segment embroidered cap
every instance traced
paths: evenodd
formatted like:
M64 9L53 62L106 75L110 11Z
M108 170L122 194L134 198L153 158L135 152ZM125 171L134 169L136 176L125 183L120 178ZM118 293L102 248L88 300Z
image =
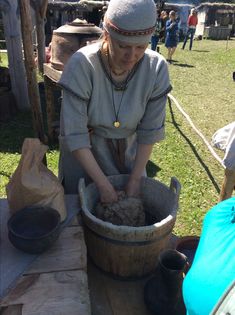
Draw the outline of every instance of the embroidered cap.
M153 0L111 0L110 2L104 18L104 26L105 30L109 33L111 37L121 41L140 44L148 43L155 28L156 18L156 6Z

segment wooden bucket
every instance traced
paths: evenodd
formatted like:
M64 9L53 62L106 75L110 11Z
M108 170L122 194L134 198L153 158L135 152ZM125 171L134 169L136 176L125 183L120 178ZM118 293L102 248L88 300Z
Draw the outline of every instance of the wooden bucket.
M79 193L81 201L85 235L86 242L88 253L96 265L104 271L119 277L128 278L134 278L143 276L153 272L156 268L159 252L167 246L176 220L180 188L180 184L176 178L171 178L170 188L156 180L145 177L143 177L141 184L142 198L147 218L148 217L154 218L159 222L141 227L118 226L111 223L102 221L93 215L95 206L99 200L99 195L94 183L90 184L86 187L82 178L79 183ZM110 181L117 190L122 190L128 181L129 175L116 175L108 177Z

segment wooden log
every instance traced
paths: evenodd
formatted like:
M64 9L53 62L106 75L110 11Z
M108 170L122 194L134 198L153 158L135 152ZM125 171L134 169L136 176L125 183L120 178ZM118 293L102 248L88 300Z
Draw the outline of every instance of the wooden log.
M11 79L11 87L17 103L17 108L22 111L30 109L30 106L27 88L27 82L25 68L23 60L22 47L22 42L20 24L20 18L18 12L18 0L0 0L0 10L2 13L4 29L8 57L10 77Z
M42 74L43 72L43 64L46 62L45 57L45 30L44 32L45 20L46 12L48 1L46 0L31 0L31 3L35 11L36 22L37 42L37 60L39 72Z
M28 85L28 90L32 111L33 124L35 133L38 138L44 143L46 143L46 138L44 132L42 116L39 92L37 81L37 74L36 67L34 59L33 47L32 36L32 24L29 0L20 0L19 3L21 18L21 24L23 43L24 48L25 64L26 71L27 75Z

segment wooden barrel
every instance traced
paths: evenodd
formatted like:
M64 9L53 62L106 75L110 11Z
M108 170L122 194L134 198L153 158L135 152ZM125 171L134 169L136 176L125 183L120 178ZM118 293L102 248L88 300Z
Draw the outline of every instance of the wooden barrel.
M142 178L141 187L143 204L147 217L151 217L155 223L140 227L118 226L111 223L102 221L93 215L95 206L99 200L99 195L94 183L90 184L86 187L82 178L79 183L79 193L81 201L86 243L89 256L90 256L95 264L104 271L119 277L128 278L132 278L141 277L154 271L156 267L159 253L167 246L175 223L177 213L179 196L180 189L180 185L176 178L171 178L170 188L156 180L147 178ZM110 181L117 190L122 190L128 181L129 175L116 175L108 177Z

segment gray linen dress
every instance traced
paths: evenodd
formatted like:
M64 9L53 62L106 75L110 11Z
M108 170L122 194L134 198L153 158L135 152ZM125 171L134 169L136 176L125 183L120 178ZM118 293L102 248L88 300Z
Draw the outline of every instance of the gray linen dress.
M66 193L77 193L78 180L83 176L89 183L89 179L71 152L81 148L90 148L103 172L107 175L115 175L120 173L106 140L110 138L115 148L119 139L124 139L126 147L124 151L126 172L130 174L135 158L137 144L152 144L164 139L164 125L167 94L171 89L169 81L168 67L164 58L154 51L147 49L142 59L131 73L126 84L126 89L120 90L112 83L110 76L101 59L100 52L101 42L82 47L69 60L65 67L59 83L63 90L63 98L61 112L61 120L59 177L63 182ZM115 115L119 110L118 119L121 124L119 128L114 128Z

